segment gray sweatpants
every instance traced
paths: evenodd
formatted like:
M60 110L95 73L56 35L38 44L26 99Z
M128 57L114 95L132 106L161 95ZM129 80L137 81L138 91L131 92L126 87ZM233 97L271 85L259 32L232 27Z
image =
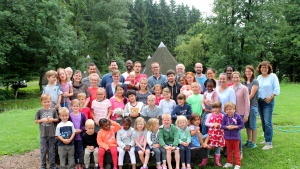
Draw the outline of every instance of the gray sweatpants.
M58 146L58 151L60 162L60 168L63 169L74 169L75 167L75 161L74 156L75 150L74 145L66 145L62 146ZM66 157L68 157L68 163L69 167L68 167L65 165L66 161Z

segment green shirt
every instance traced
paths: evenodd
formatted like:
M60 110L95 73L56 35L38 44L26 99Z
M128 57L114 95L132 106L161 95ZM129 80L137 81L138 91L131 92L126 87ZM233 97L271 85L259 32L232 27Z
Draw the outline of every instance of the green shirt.
M187 98L187 103L191 106L192 112L192 113L196 113L200 115L201 117L202 113L202 105L203 95L201 94L194 94L192 95Z
M179 140L177 128L172 124L171 124L169 129L166 129L163 125L159 127L159 144L164 148L168 145L173 145L171 146L176 147L178 146L178 142Z

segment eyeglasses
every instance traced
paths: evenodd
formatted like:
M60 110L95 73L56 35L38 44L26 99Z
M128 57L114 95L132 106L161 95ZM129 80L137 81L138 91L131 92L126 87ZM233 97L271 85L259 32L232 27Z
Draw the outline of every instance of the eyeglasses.
M99 93L96 94L99 95L103 95L105 94Z
M160 68L158 67L151 67L154 69Z

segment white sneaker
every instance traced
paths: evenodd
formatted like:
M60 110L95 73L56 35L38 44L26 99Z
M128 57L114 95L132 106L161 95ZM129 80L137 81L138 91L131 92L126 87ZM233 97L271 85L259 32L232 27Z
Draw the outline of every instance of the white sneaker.
M260 144L267 144L265 143L267 142L264 141L260 142Z
M244 159L243 158L243 152L240 152L240 160Z
M230 163L226 163L223 167L224 168L229 168L234 166Z
M273 146L271 145L266 145L261 149L264 150L268 150L273 148Z
M240 166L239 165L235 165L234 169L240 169Z

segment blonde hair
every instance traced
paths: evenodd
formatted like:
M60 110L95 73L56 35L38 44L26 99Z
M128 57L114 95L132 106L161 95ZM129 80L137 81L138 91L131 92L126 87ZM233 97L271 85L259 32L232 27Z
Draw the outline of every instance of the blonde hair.
M231 108L235 110L235 106L236 107L234 103L230 102L226 102L228 103L225 103L224 108L224 110L228 108Z
M200 84L197 82L192 82L191 86L192 85L194 85L200 87Z
M162 91L162 86L159 84L155 84L153 88L153 92L156 88L160 88Z
M163 113L165 114L162 114L162 119L167 118L171 118L171 115L167 113Z
M51 76L55 75L56 78L57 76L57 72L53 70L48 70L50 71L47 71L45 75L47 79L48 78Z
M98 82L99 82L100 78L98 74L97 73L93 73L89 75L89 81L90 79L90 82L92 77L96 77Z
M142 80L145 80L147 84L146 86L146 90L149 91L148 88L148 79L144 77L140 79L139 83L141 83ZM141 89L139 84L138 91L142 90Z
M181 121L185 121L187 125L187 121L188 123L186 116L184 116L180 115L182 116L177 116L177 119L175 123L177 127L179 123Z
M147 98L147 100L153 99L151 100L156 100L156 97L155 96L151 94L151 96L150 94Z
M159 124L159 119L155 118L150 118L147 123L147 130L153 132L153 127L155 124Z
M135 78L135 72L133 71L129 73L129 75L133 75Z
M143 117L140 117L136 118L136 119L134 123L134 129L137 130L137 124L139 123L143 123L144 125L143 131L144 130L146 129L146 123Z
M241 74L237 71L233 71L235 72L232 72L231 76L232 78L234 74L237 74L240 78L241 76Z
M84 93L80 93L77 95L77 99L81 98L85 98L86 100L86 94Z
M113 70L111 74L114 75L119 74L117 75L121 75L119 70Z
M66 69L61 68L58 68L57 71L58 76L57 77L57 81L59 85L61 82L60 76L59 72L62 71L64 72L66 77L66 81L70 81L70 76L69 78L65 70Z
M74 99L72 100L70 105L72 106L76 104L80 105L80 103L78 99Z
M87 121L86 119L85 126L94 126L95 125L93 120L92 119L88 119Z
M69 114L69 109L65 107L63 107L59 109L59 115L68 114Z
M102 92L103 90L104 94L104 99L106 99L106 91L103 87L99 87L97 90L97 94L98 92Z
M163 89L162 93L170 93L171 95L171 93L170 89L166 87L166 88Z
M51 96L48 94L42 94L40 100L42 101L46 99L50 99L51 102Z

